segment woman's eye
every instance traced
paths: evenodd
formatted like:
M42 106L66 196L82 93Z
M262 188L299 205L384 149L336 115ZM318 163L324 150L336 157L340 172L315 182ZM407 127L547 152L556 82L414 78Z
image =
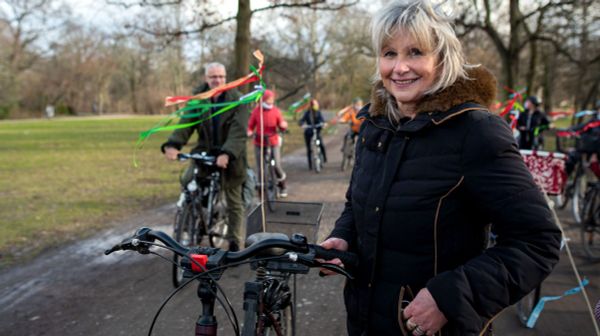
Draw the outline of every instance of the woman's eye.
M391 50L387 50L389 51L384 51L383 54L384 57L392 57L396 56L396 52Z
M409 51L409 55L412 56L419 56L423 55L422 51L420 49L416 48L411 48Z

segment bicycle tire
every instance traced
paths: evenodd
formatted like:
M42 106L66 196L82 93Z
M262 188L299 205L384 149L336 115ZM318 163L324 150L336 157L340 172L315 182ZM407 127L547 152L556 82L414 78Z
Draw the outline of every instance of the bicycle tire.
M584 202L585 200L585 195L587 187L587 177L584 170L575 177L573 188L573 195L571 199L571 211L576 224L580 225L582 222ZM584 169L582 168L576 168L579 169Z
M291 304L287 306L287 307L280 311L279 322L280 327L281 331L281 336L295 336L295 327L293 309ZM273 326L267 327L263 335L266 336L279 336L279 335Z
M580 235L583 250L588 260L592 262L600 261L600 208L599 203L600 191L598 185L594 185L586 196L583 214L585 215L581 226Z
M223 248L227 240L227 236L229 228L227 214L220 211L213 215L212 226L208 228L208 238L210 246L216 248ZM223 210L227 207L222 207Z
M562 210L566 208L572 197L573 189L572 185L572 181L568 181L567 184L561 194L559 194L554 197L555 201L555 207L560 210Z
M183 208L179 209L178 210L175 217L174 239L184 246L192 246L195 239L194 234L195 229L194 227L196 220L195 220L192 208L192 203L186 203ZM174 254L173 259L174 263L172 267L172 283L175 288L177 288L183 283L183 270L178 266L180 257L176 254Z
M314 142L313 145L313 167L316 173L320 173L322 169L322 156L320 148L320 146Z
M517 314L520 322L525 326L527 326L527 323L533 311L540 299L541 291L541 284L531 292L524 297L516 304Z
M274 212L275 210L275 205L274 203L276 199L277 195L277 186L275 168L269 161L268 169L267 167L268 172L266 178L267 176L266 187L266 200L269 211Z
M345 171L347 167L348 159L348 154L347 156L348 151L347 147L349 142L348 135L344 136L342 151L341 171Z

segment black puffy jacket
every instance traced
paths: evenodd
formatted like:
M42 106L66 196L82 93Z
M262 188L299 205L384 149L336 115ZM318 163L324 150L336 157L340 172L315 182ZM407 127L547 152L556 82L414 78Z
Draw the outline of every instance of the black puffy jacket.
M540 283L558 262L560 234L541 191L536 186L520 155L507 123L484 108L494 96L495 83L491 74L484 69L478 68L468 73L472 80L461 80L440 93L426 98L418 107L420 113L412 120L394 128L383 112L384 103L374 93L370 105L364 108L362 113L366 118L359 135L356 161L347 195L346 205L330 236L345 239L359 256L360 262L357 279L347 283L344 291L348 317L347 326L350 335L400 335L398 316L400 291L416 293L426 286L449 322L442 330L442 335L479 335L488 330L489 321L504 308L514 303ZM496 246L485 250L490 222L498 237Z

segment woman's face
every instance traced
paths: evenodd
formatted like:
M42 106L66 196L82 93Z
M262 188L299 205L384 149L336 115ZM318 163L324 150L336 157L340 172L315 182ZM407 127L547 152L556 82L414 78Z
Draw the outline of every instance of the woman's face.
M269 96L268 98L264 99L264 102L270 105L273 105L275 101L275 100L274 96Z
M379 60L379 70L384 86L388 92L394 96L399 104L414 104L421 99L425 91L429 89L433 84L436 77L436 57L420 48L416 42L409 33L400 31L383 46Z

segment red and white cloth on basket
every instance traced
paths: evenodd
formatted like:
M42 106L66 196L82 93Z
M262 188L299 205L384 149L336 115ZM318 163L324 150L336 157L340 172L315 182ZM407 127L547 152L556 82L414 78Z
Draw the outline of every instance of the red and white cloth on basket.
M526 150L520 150L522 156L536 183L541 187L543 191L550 195L556 195L561 193L565 186L567 181L567 177L565 165L566 156L564 154L551 152Z

